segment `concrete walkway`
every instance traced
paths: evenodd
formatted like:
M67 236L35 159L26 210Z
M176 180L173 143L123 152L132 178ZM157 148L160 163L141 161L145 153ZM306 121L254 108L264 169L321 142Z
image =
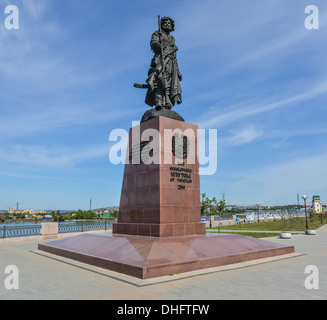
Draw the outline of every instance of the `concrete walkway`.
M220 229L220 233L234 233L232 232L241 233L267 233L278 234L282 232L283 231L272 231L262 230L264 231L256 230L231 230L227 229L229 230L221 230ZM305 232L303 231L290 231L291 234L302 234ZM217 233L219 232L218 230L208 230L208 232Z
M281 243L295 246L296 253L289 255L198 271L148 280L141 280L59 257L46 254L37 250L38 242L48 242L40 239L32 239L21 241L0 241L0 300L8 300L50 300L74 299L143 300L216 300L231 299L235 300L270 299L280 300L287 299L306 300L327 298L327 225L316 231L318 235L312 236L302 234L296 235L291 239L287 240L276 237L267 238L263 240ZM7 290L5 284L9 276L5 272L7 265L16 265L19 271L19 290ZM312 275L305 273L306 268L311 265L316 266L319 271L318 281L319 289L307 289L305 285L306 278Z

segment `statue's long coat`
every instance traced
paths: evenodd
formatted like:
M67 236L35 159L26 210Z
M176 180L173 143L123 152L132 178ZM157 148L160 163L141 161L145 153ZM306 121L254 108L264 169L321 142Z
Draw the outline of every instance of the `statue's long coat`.
M162 32L161 42L163 46L164 52L165 76L168 89L168 96L172 105L175 105L176 101L178 104L182 103L182 98L181 94L182 92L180 82L181 75L178 66L176 55L178 48L175 44L175 40L173 36L165 34L166 33ZM152 60L151 66L148 77L146 81L149 86L145 102L151 106L155 106L155 97L157 89L161 90L161 95L164 96L162 92L161 72L162 68L161 55L161 49L160 45L159 32L157 31L153 33L150 44L152 49L155 54L154 58Z

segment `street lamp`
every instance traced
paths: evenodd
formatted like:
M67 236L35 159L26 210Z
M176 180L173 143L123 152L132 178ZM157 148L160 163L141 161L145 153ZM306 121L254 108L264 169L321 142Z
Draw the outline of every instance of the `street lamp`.
M211 218L212 214L212 199L210 198L208 198L209 202L209 212L210 212L209 216L210 230L212 227L212 216Z
M302 198L304 201L305 212L306 224L306 230L308 230L308 225L307 214L306 205L306 201L308 197L305 195L303 195Z
M259 203L257 203L258 211L258 224L260 221L260 207Z

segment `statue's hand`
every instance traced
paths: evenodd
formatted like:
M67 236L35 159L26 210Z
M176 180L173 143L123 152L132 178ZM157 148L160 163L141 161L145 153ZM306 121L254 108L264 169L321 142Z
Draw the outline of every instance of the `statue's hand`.
M179 70L178 71L178 77L179 81L182 81L183 79L183 77Z
M151 42L151 47L153 51L157 54L159 54L161 51L161 44L158 42L153 42L152 44Z

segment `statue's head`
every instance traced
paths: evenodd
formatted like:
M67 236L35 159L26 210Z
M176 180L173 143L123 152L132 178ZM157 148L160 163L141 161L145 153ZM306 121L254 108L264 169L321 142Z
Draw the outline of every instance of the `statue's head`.
M174 20L170 17L163 17L161 20L161 26L162 30L167 31L174 31L175 29L175 24Z

